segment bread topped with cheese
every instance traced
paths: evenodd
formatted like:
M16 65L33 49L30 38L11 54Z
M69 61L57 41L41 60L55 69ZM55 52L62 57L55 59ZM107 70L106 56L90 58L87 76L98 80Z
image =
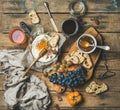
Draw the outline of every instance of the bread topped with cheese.
M60 38L60 37L57 33L53 33L52 35L49 43L51 47L56 47Z
M66 57L65 55L65 59L68 63L69 61L72 62L74 64L78 64L79 65L80 64L86 68L89 69L92 67L92 62L90 56L87 54L83 53L79 50L73 52L72 53L67 55Z

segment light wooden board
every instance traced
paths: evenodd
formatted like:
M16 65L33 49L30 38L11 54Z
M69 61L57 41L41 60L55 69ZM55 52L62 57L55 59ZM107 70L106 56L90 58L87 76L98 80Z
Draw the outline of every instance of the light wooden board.
M101 50L100 49L96 49L93 53L89 54L90 58L92 62L92 67L89 69L87 69L87 75L86 80L89 80L92 76L93 75L93 71L100 56ZM94 36L96 38L98 45L102 45L103 44L103 40L99 33L92 27L88 28L83 34L90 34ZM78 46L77 42L77 40L71 47L68 52L68 54L70 54L77 51L78 50L80 49L78 48L77 44ZM78 64L77 68L79 66Z

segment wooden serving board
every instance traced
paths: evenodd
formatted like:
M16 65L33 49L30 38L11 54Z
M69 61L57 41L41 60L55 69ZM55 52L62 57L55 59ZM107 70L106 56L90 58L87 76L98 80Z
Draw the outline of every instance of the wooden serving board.
M96 48L96 49L93 53L89 54L93 64L92 68L88 69L87 70L87 74L88 74L86 78L86 80L89 80L93 74L93 71L98 60L100 56L101 50ZM92 27L91 27L82 34L90 34L94 36L97 40L97 44L100 45L104 44L103 43L103 41L101 35ZM68 54L72 53L73 51L77 51L78 50L77 41L72 45L72 46L69 51Z

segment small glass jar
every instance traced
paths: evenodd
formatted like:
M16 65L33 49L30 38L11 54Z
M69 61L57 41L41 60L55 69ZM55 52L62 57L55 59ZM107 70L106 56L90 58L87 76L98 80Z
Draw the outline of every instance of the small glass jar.
M26 43L27 39L27 38L24 31L20 28L18 27L16 27L12 29L9 34L9 37L12 42L18 44L22 44Z
M86 11L86 8L84 2L79 0L74 0L69 4L69 8L70 14L76 17L79 17L84 15Z
M38 24L34 25L34 26L32 30L32 35L33 39L40 35L40 34L44 33L44 29L42 25L41 24Z

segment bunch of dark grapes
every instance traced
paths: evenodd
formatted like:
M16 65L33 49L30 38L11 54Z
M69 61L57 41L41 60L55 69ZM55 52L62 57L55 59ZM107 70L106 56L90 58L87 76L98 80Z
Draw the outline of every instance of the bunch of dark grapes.
M58 73L60 74L55 73L50 76L49 77L50 82L55 83L53 84L58 84L62 86L71 87L76 87L80 85L85 83L85 78L87 75L87 73L84 67L81 66L79 67L74 71L67 72L65 76L63 73Z

